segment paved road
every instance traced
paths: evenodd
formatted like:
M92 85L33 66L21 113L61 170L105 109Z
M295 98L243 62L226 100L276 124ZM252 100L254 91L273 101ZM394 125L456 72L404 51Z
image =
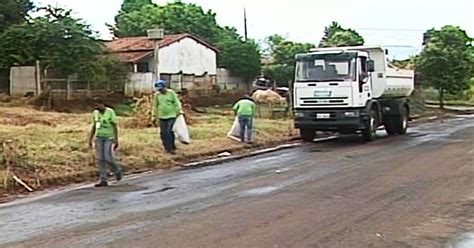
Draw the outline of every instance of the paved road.
M459 235L474 229L474 118L466 116L443 122L424 124L410 129L409 135L381 139L369 144L362 144L355 138L341 138L331 142L310 144L296 148L210 167L154 174L128 179L118 185L105 189L95 189L89 186L58 192L43 196L0 205L0 247L439 247L449 243Z

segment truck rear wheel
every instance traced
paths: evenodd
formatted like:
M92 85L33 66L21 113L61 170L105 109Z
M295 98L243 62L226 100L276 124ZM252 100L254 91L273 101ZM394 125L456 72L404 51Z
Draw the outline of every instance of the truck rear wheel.
M378 117L376 109L372 108L374 109L371 109L369 119L365 124L365 128L362 132L363 137L364 141L368 142L373 141L376 137L376 131L378 126L377 123Z
M408 125L408 118L409 120L408 114L409 116L407 107L402 107L402 109L400 115L395 116L393 119L396 133L397 133L401 135L406 134Z
M390 115L388 115L384 117L384 126L386 131L388 135L393 135L397 134L396 128L394 124L394 117Z
M303 140L307 142L311 142L315 139L316 135L316 131L313 129L307 128L303 128L301 129L300 130L300 135Z

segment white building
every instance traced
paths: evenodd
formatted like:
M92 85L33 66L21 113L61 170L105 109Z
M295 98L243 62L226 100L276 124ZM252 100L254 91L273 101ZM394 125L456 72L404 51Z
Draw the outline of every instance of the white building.
M209 90L216 83L217 67L217 56L218 50L214 47L201 39L195 36L188 34L179 34L175 35L167 35L159 42L159 70L160 78L171 82L171 87L177 89L202 89ZM154 58L154 42L147 37L127 37L125 38L118 38L106 43L107 48L113 53L122 61L130 64L133 71L130 82L126 85L125 92L128 96L138 93L147 93L153 90L153 73L155 69Z

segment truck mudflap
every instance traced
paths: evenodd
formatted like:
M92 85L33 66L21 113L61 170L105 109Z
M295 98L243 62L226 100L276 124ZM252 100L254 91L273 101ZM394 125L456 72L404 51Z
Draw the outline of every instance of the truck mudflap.
M355 131L365 129L364 121L368 119L368 115L364 108L358 108L356 109L299 109L295 110L295 114L294 127L300 129L313 129L316 131L334 131L344 133L351 133Z

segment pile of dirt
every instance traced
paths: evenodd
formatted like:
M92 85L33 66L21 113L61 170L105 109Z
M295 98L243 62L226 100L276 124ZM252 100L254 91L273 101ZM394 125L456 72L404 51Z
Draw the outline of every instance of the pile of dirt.
M233 104L238 100L244 96L244 93L240 92L233 91L229 91L227 92L222 92L218 94L214 93L215 94L211 93L203 95L190 95L189 98L189 103L194 107L209 107L226 105Z
M4 125L21 126L26 126L30 124L35 124L56 127L56 123L52 121L36 116L23 115L7 113L2 113L1 117L0 118L0 124Z
M139 98L133 98L134 106L134 113L132 117L124 120L123 123L124 127L129 128L150 128L156 125L152 122L152 114L153 94L148 94L150 95L145 95ZM194 112L193 107L189 102L188 97L187 99L187 94L181 94L180 99L185 116L186 123L189 125L197 124L196 120L192 118L192 113Z
M48 110L63 113L79 113L90 112L94 107L94 98L71 99L73 100L57 99L53 98L51 99L45 94L35 98L29 103L35 108L41 110ZM113 107L114 106L122 103L130 99L120 94L113 94L106 96L99 97L108 105Z
M152 109L153 95L145 95L139 98L133 98L134 106L133 112L134 112L133 116L124 120L123 123L124 127L129 128L148 128L154 126L152 119L152 115L151 111Z
M23 183L27 182L26 185L33 186L40 186L40 181L38 175L38 168L30 163L28 160L28 149L22 141L13 139L2 139L0 142L0 169L3 173L0 174L0 186L4 192L7 192L18 187L22 188L26 186L22 185L18 185L20 179ZM24 181L21 179L27 179Z
M13 97L10 96L5 94L0 94L0 102L4 103L8 103L13 101Z

